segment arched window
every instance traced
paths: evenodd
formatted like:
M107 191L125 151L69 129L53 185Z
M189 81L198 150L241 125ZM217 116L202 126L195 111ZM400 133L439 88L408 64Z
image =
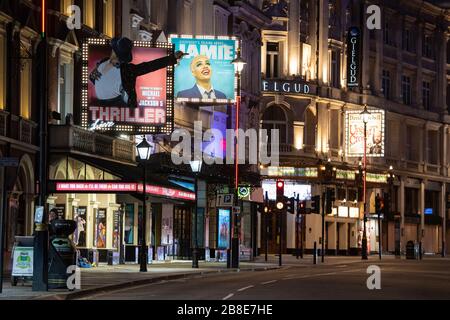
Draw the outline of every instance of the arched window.
M275 105L276 106L271 106L266 109L263 115L262 122L262 129L268 130L269 142L270 143L271 134L271 130L275 129L279 129L280 144L288 144L288 134L287 117L285 112L283 108L279 106Z

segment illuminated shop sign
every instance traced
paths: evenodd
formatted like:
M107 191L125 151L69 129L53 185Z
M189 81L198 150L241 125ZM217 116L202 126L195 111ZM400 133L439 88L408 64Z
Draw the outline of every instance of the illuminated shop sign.
M370 114L366 128L366 153L367 157L385 157L385 114L384 110L376 110L372 109L369 110ZM360 111L351 110L353 111L346 111L345 116L345 125L346 133L345 137L346 151L346 157L364 157L364 125L363 116Z
M173 51L172 45L168 43L155 43L135 41L128 59L131 59L128 70L134 70L136 76L135 81L135 93L124 89L125 81L132 81L128 79L122 79L124 76L113 55L115 46L120 46L115 42L103 39L87 39L83 45L82 125L86 128L92 130L142 134L170 134L173 130L173 66L149 72L155 65L150 65L152 61L169 56Z
M173 44L176 51L181 51L187 54L179 63L175 68L174 95L177 102L218 103L223 104L234 103L237 91L237 81L235 75L235 68L232 62L236 57L239 46L239 41L234 37L227 37L179 35L170 35L169 42Z
M298 196L300 200L307 200L311 199L311 185L299 184L293 181L285 181L284 191L284 195L290 198ZM270 200L276 200L276 196L277 192L276 187L276 180L266 180L262 182L262 187L264 194L268 193L267 194Z
M266 80L262 80L262 91L265 92L286 93L289 94L306 94L310 93L310 89L309 85L300 83L295 81L286 81Z
M336 179L341 180L355 180L356 178L356 174L354 171L346 170L339 170L339 168L336 172Z
M318 169L316 168L304 168L284 167L269 167L266 169L262 169L260 174L272 177L298 177L313 178L317 178L318 176Z
M388 175L386 174L381 174L367 173L367 182L378 183L387 183L388 179Z
M360 76L361 72L360 67L360 62L361 34L359 28L355 27L351 27L348 33L347 41L347 58L348 56L347 65L347 87L358 87L360 84Z
M109 182L105 183L87 182L58 182L56 185L56 192L68 192L72 193L83 192L112 192L110 193L119 192L143 192L143 184L131 183L115 183ZM185 200L195 200L195 193L182 191L180 190L150 185L146 185L146 192L151 195L167 197Z

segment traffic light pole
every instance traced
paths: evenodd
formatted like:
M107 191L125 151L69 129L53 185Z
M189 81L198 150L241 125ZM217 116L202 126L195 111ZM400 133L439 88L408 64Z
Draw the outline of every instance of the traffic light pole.
M282 226L283 218L282 220L282 215L284 210L279 210L279 265L281 268L282 264L282 230L283 232Z

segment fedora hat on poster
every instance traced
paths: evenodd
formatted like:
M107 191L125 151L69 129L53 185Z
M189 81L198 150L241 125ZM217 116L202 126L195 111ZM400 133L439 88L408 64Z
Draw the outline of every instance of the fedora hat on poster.
M133 42L129 39L125 37L120 38L116 37L111 40L111 46L121 63L130 63L133 59L132 53L133 47Z

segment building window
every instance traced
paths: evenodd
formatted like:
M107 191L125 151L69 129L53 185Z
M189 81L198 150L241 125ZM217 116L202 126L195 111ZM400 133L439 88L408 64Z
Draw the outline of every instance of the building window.
M115 31L114 25L115 17L115 0L104 0L104 7L103 5L104 12L103 17L104 15L104 23L103 28L104 32L103 33L110 37L114 37Z
M423 43L423 47L422 54L423 56L430 59L434 59L433 38L432 40L432 37L428 35L424 35Z
M419 214L418 202L419 196L419 190L414 188L405 188L405 215L410 216Z
M262 123L262 129L268 130L269 143L270 145L271 135L271 130L276 129L274 130L279 130L280 144L288 144L288 126L286 114L282 107L278 106L272 106L268 107L264 113Z
M332 50L331 53L331 69L330 67L331 73L331 86L336 88L340 88L340 52L336 50Z
M402 91L403 103L406 105L411 105L411 78L407 76L402 76Z
M438 140L438 132L436 131L428 131L428 139L426 147L427 149L427 155L428 163L436 165L438 164L439 153Z
M73 65L68 63L64 63L59 65L59 93L58 91L59 100L58 111L61 115L62 123L65 124L65 117L69 114L73 114Z
M432 209L432 215L436 216L440 216L439 206L440 196L440 192L437 191L425 190L425 210L430 209Z
M430 110L431 106L431 91L430 82L426 81L423 81L422 92L423 102L423 106L426 110Z
M89 0L83 0L84 20L84 24L90 27L91 28L95 28L95 1Z
M279 68L280 47L279 43L268 42L267 45L266 67L266 77L269 78L279 78Z
M406 159L410 161L415 161L415 162L419 161L419 144L420 140L419 133L420 132L419 128L412 126L407 126L406 131L407 129L406 136L406 147L405 145L406 153Z
M392 31L390 30L390 26L388 21L385 21L384 25L383 36L383 40L384 44L390 45L390 34Z
M391 80L390 71L386 70L383 70L382 73L382 87L383 93L386 99L390 99L391 95Z
M405 29L403 30L402 39L402 48L403 50L411 52L412 50L412 45L411 47L412 41L412 35L411 30L407 29Z
M26 119L30 119L31 115L31 84L32 68L30 59L22 59L21 62L21 74L20 81L21 85L20 108L20 116Z
M215 35L217 36L224 35L224 36L228 34L228 13L223 9L219 7L216 7L215 12Z
M1 110L5 109L6 103L6 43L5 38L4 36L0 34L0 110Z

